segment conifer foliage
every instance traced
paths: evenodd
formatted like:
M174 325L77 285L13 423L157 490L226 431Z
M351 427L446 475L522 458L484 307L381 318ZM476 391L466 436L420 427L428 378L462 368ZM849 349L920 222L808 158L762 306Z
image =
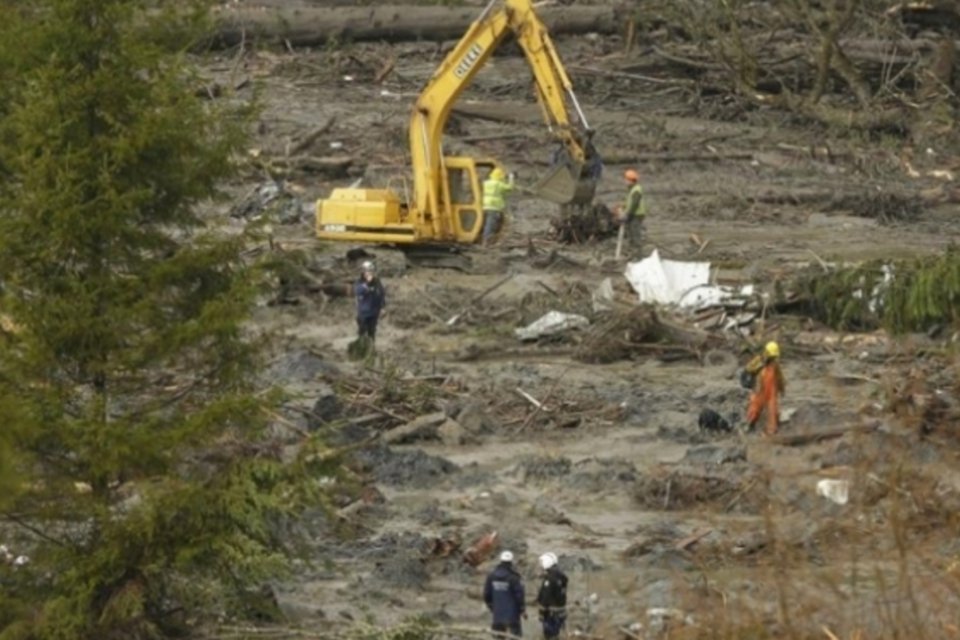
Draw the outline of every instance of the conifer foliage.
M252 272L241 260L241 242L206 229L196 209L234 169L231 161L244 140L245 119L240 110L198 97L188 53L202 24L203 8L186 2L160 3L137 0L0 0L0 174L0 303L5 329L0 337L0 532L32 557L25 568L0 567L0 638L147 638L167 634L201 610L222 611L222 584L238 591L276 566L276 541L266 523L279 514L285 473L257 443L263 424L249 384L257 353L244 339L243 326L255 290Z

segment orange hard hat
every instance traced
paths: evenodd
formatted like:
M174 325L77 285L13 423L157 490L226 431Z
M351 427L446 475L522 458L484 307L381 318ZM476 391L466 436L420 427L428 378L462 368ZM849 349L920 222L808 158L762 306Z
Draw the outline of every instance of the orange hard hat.
M624 173L624 177L626 181L631 183L635 183L639 181L639 175L637 171L633 169L627 169Z

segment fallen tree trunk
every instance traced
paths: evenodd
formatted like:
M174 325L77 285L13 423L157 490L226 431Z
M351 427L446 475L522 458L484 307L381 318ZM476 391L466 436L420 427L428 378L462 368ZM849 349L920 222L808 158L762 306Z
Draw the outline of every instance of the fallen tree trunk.
M770 442L783 446L803 446L827 440L839 438L851 433L857 433L866 434L875 431L879 428L879 423L875 424L861 425L850 427L843 427L803 433L780 435L770 438Z
M274 175L285 175L295 172L326 174L331 177L345 177L351 167L355 165L356 161L353 157L347 156L324 157L308 156L296 156L292 157L282 157L269 159L265 164L267 169Z
M230 47L252 39L285 42L293 46L314 46L333 41L384 41L393 42L422 40L441 41L459 38L479 15L476 8L425 6L386 6L344 7L335 11L319 7L227 8L218 12L212 43L214 47ZM563 7L546 7L539 11L539 16L547 25L552 34L579 34L593 32L605 34L619 33L622 26L614 9L600 6L567 6Z

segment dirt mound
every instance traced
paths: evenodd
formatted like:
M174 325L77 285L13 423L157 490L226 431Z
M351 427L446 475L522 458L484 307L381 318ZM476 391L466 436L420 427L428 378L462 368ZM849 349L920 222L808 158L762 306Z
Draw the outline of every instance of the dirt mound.
M573 467L572 461L565 457L539 456L531 456L520 461L517 468L519 473L524 481L539 481L550 480L560 478L568 475Z
M459 467L450 461L440 457L429 455L420 450L396 451L386 446L370 447L357 453L355 458L365 471L372 474L378 482L391 486L422 488L434 485L440 480L457 471Z
M384 560L377 562L373 571L373 576L379 581L387 585L399 588L423 590L431 578L423 560L418 553L413 553L408 550L400 553L393 554Z
M632 485L637 479L636 467L629 461L618 458L590 458L577 462L572 473L565 478L565 483L570 487L586 493L599 493Z

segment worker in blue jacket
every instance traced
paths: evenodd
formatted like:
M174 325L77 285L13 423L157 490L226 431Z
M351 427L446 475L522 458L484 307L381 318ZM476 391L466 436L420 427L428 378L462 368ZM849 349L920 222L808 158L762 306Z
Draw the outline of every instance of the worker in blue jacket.
M368 337L371 341L375 339L378 321L383 310L386 305L386 295L384 286L376 274L376 269L372 261L364 261L361 267L362 272L354 287L356 297L358 334L359 338Z
M484 588L484 602L493 615L492 630L496 632L505 633L518 637L522 637L521 617L525 617L524 588L521 577L514 568L513 563L514 557L511 551L503 551L500 556L500 561L496 568L487 576Z

